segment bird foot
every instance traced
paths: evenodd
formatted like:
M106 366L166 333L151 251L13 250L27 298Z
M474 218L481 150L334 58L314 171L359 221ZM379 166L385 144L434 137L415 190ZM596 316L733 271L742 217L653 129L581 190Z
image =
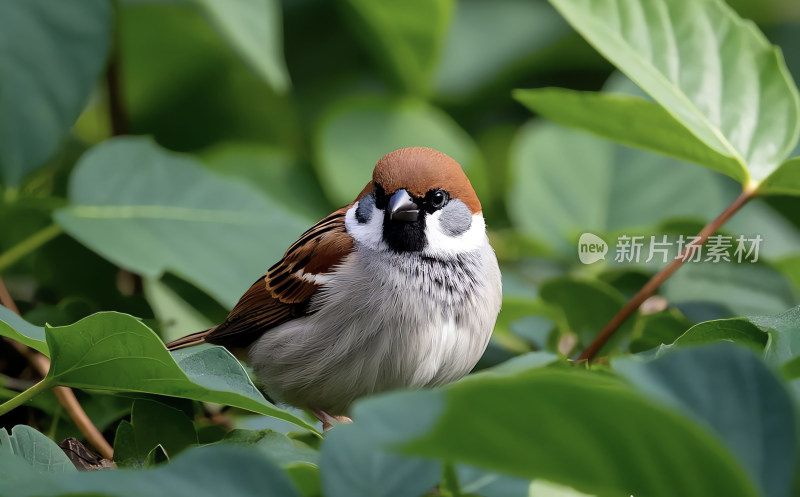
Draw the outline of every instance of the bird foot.
M311 412L323 423L323 432L326 432L332 428L335 424L346 423L352 423L352 419L346 416L336 416L329 414L323 410L311 408Z

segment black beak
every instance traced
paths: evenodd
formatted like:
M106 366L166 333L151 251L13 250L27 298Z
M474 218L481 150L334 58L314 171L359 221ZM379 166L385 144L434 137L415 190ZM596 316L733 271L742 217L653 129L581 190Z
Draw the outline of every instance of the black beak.
M405 189L400 189L393 194L390 199L388 205L389 218L392 220L411 222L416 221L419 217L419 207Z

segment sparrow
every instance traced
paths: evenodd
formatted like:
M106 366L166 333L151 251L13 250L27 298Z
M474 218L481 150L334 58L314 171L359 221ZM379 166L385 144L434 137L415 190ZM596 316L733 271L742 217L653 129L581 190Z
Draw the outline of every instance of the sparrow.
M170 350L206 343L247 350L248 362L265 392L273 401L311 410L327 427L347 414L354 399L394 389L415 389L440 385L457 380L470 372L486 349L501 306L502 290L499 265L488 239L480 201L460 165L444 153L427 148L415 147L396 150L381 158L374 167L372 179L352 203L333 212L304 233L267 272L250 287L221 325L168 343Z

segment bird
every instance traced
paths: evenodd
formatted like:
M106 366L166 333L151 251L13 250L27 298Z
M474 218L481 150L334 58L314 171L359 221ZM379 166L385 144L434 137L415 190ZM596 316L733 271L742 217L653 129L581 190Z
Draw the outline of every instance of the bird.
M425 147L407 147L390 152L375 163L372 178L353 202L328 215L301 235L277 262L247 290L221 325L167 343L170 350L206 343L247 351L247 361L262 389L271 400L312 411L326 430L346 418L354 400L389 390L435 387L452 382L470 373L485 351L500 311L502 296L501 274L495 253L488 239L481 203L460 164L444 153Z

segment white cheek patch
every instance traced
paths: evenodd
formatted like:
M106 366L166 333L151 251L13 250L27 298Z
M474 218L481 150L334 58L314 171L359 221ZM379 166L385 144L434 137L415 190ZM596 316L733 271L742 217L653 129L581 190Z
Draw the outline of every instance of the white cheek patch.
M454 236L450 234L450 229L442 226L441 219L442 211L437 211L426 218L426 230L427 244L423 252L426 255L438 257L454 256L482 248L487 242L485 222L481 213L473 214L469 228L462 233Z
M356 242L366 247L377 250L386 248L383 238L383 212L373 205L371 215L367 223L359 223L356 217L356 212L358 208L359 202L356 202L347 212L345 218L345 226L347 233L351 235Z

